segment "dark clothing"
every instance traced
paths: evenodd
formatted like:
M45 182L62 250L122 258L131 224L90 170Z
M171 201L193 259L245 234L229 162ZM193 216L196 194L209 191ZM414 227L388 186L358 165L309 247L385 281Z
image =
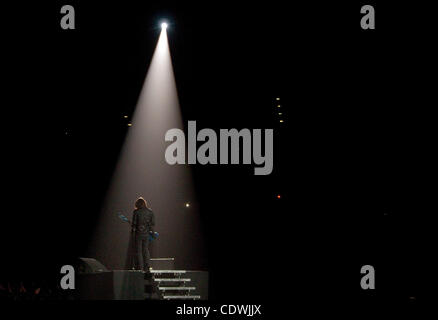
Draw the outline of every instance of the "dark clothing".
M148 208L142 208L140 209L135 210L134 209L132 226L136 234L147 233L149 233L149 231L153 231L153 227L155 226L155 220L154 213Z
M135 242L139 269L141 269L145 271L149 271L150 263L150 255L148 247L149 245L149 234L142 234L140 235L135 237Z
M138 267L143 270L148 271L150 266L150 256L148 247L149 245L149 236L150 232L153 232L153 228L155 224L155 220L154 213L148 208L142 208L134 211L133 215L133 219L132 226L135 237L135 242L138 261Z

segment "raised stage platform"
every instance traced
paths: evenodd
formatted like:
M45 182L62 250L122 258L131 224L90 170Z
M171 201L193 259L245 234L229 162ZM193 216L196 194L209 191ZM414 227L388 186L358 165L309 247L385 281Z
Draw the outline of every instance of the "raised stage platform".
M166 300L208 300L208 272L204 271L180 270L174 270L174 258L159 258L151 259L152 270L149 272L144 272L137 270L109 270L95 259L87 258L80 258L79 273L77 277L77 285L78 299L85 300L145 300L149 299Z

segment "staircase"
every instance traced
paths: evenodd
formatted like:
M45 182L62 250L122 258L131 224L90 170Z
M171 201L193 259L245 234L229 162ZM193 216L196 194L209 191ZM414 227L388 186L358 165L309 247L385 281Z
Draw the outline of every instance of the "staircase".
M198 275L200 271L174 270L174 258L159 258L157 259L151 259L151 265L153 269L149 273L145 273L145 299L172 300L203 300L207 299L207 294L205 289L208 285L208 274L202 278ZM199 286L202 286L204 290L200 290ZM194 277L196 281L192 281ZM206 272L202 272L201 273L206 274Z

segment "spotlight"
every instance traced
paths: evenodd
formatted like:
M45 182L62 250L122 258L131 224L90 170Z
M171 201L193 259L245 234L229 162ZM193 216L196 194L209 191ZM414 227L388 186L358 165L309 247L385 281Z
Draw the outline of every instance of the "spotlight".
M100 218L96 226L96 231L87 254L96 258L113 270L132 269L132 261L131 257L132 237L128 229L113 217L116 211L130 212L134 197L144 195L153 205L153 210L157 212L156 225L167 233L177 235L157 244L154 248L154 255L160 257L172 256L178 261L185 261L184 266L189 270L198 270L202 265L203 246L201 228L201 221L199 221L196 202L193 208L189 199L195 199L191 173L187 166L171 166L162 160L169 143L157 137L164 137L169 128L184 128L182 120L166 27L174 26L173 20L167 22L163 17L154 23L154 32L158 38L135 108L128 110L121 110L120 123L127 131L117 162L114 166L114 171L104 199ZM180 230L190 230L190 232L180 232ZM183 210L185 214L178 214Z
M281 195L279 193L277 196L277 199L281 199Z

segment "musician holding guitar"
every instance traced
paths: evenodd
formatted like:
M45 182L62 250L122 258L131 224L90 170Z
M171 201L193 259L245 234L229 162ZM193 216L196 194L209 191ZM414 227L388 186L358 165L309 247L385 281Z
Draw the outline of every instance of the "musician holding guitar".
M135 209L133 213L132 225L132 231L134 234L135 243L138 260L138 266L144 271L148 272L150 267L150 255L148 246L150 242L150 236L155 234L153 229L155 225L155 219L153 211L147 206L147 203L144 198L140 197L135 201Z

